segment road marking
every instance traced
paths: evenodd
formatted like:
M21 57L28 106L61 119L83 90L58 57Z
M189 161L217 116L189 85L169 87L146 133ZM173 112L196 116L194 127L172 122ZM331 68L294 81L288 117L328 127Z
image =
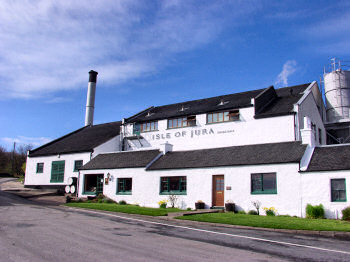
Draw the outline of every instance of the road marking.
M185 229L195 231L208 233L233 237L240 238L249 239L259 241L285 245L289 246L293 246L306 248L324 251L331 252L340 253L350 255L350 252L330 249L311 246L280 241L271 240L267 239L253 237L241 235L226 233L218 232L207 230L183 226L169 224L157 222L144 220L135 218L131 218L117 215L115 214L103 213L90 210L85 210L68 207L70 209L72 209L76 211L80 211L102 215L110 216L120 218L127 220L130 220L140 222L165 226L169 227Z

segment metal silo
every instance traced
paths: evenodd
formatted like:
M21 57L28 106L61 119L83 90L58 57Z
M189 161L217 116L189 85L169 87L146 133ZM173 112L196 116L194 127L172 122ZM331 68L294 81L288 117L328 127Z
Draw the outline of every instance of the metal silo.
M342 69L341 62L336 60L337 59L332 59L331 72L328 73L324 72L324 85L327 110L327 121L331 123L338 122L342 120L350 120L350 71Z

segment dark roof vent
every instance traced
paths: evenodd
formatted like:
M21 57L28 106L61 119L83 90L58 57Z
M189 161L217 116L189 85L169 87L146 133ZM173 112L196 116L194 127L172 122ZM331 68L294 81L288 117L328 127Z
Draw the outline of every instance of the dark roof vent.
M227 104L228 102L229 104L229 101L225 101L222 99L218 105L218 106L222 106Z
M178 111L182 112L190 108L182 106L180 110Z
M148 112L146 116L144 117L149 117L153 115L154 115L154 113Z

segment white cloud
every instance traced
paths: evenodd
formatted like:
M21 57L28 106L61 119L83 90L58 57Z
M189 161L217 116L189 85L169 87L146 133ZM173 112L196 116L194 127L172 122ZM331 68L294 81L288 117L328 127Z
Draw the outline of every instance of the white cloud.
M13 138L9 137L5 137L1 138L7 148L12 148L15 141L17 145L31 145L35 147L37 147L47 143L51 141L52 140L51 138L43 137L30 137L22 136L18 136Z
M0 98L22 98L27 99L46 96L59 90L68 90L85 87L87 79L87 72L91 69L99 71L99 82L116 85L128 80L156 73L171 60L171 56L181 52L186 52L208 43L217 37L226 25L237 26L243 16L252 12L257 7L249 1L229 3L222 1L160 1L154 2L113 0L86 1L22 0L12 1L0 1ZM220 14L226 12L225 16Z
M276 80L275 85L281 84L286 85L288 85L288 80L289 76L291 76L296 70L297 62L294 60L287 60L283 66L283 68L279 75L278 75Z

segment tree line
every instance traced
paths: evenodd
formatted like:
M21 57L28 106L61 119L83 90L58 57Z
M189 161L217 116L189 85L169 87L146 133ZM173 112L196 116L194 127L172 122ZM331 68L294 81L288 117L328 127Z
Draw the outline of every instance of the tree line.
M21 177L25 175L25 169L26 163L27 151L32 149L34 147L31 145L19 145L17 148L15 143L14 146L13 150L6 150L5 147L4 147L0 145L0 175L3 176L10 175L16 177Z

